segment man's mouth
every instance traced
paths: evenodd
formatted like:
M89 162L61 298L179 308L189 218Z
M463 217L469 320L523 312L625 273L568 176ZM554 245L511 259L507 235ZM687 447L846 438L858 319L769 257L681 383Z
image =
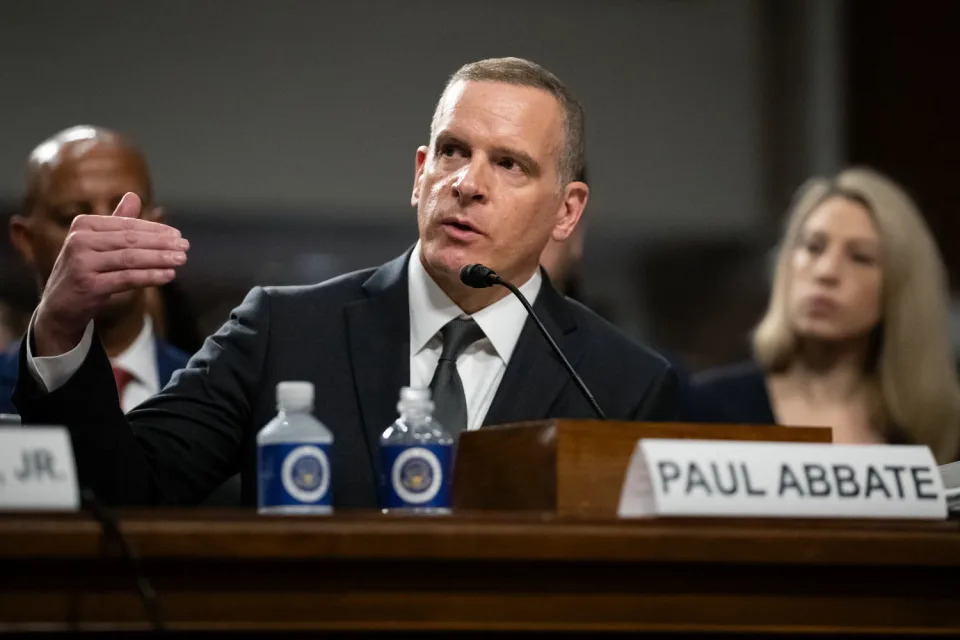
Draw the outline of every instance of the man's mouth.
M480 235L483 233L468 221L460 218L450 217L441 220L441 225L448 234L456 238L462 239L466 239Z

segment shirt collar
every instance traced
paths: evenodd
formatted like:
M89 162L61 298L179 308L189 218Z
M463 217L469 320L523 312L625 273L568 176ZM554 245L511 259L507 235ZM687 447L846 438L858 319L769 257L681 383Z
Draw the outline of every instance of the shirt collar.
M150 388L159 390L159 375L156 362L156 346L151 317L145 315L143 326L140 333L131 345L117 356L111 359L111 364L127 371L139 382Z
M410 257L408 265L408 278L411 354L418 354L444 325L454 319L466 315L443 291L425 270L421 262L419 241ZM481 328L502 360L508 363L527 318L527 313L522 304L511 293L496 302L475 313L471 316ZM532 305L539 294L542 284L542 276L539 269L519 289Z

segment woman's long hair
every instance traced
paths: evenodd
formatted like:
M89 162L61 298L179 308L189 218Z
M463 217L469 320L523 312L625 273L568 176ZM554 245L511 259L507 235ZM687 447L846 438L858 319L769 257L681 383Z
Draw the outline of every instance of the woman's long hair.
M852 199L866 206L878 230L881 245L882 287L882 313L865 374L871 386L875 407L875 425L889 442L905 441L929 446L940 463L954 459L960 449L960 392L949 334L947 279L938 248L916 205L900 187L884 175L867 168L849 168L830 180L815 177L801 187L789 212L786 233L779 247L771 296L766 313L753 333L754 358L768 373L786 370L797 353L797 341L787 311L787 296L791 273L791 258L808 215L826 200L836 196Z

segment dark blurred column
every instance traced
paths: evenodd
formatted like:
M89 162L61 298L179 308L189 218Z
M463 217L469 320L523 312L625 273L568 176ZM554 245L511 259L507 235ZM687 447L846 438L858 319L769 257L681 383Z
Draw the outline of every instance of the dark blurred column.
M922 208L944 254L955 290L960 280L960 252L956 247L960 234L960 91L960 2L949 0L925 0L921 2L882 0L849 0L847 6L849 78L848 101L848 145L851 162L871 165L890 174L908 189Z
M771 221L777 224L781 220L793 194L802 182L813 175L832 173L840 169L846 161L845 106L845 13L843 3L830 0L789 0L758 3L762 114L765 203Z

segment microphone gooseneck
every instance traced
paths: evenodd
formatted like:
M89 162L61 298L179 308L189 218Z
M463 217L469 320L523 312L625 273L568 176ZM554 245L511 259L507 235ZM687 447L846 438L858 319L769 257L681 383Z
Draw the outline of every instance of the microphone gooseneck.
M83 487L81 491L81 507L100 524L105 537L114 539L117 543L123 556L133 576L144 611L153 631L164 631L166 627L160 611L156 596L156 592L143 569L139 554L124 534L115 515L107 508L89 488Z
M582 394L589 403L599 418L606 419L605 414L588 388L549 333L523 294L512 284L502 279L490 268L481 264L468 264L460 269L460 279L464 284L473 288L486 288L496 285L504 286L518 298L535 324L554 352L558 356L572 379Z

